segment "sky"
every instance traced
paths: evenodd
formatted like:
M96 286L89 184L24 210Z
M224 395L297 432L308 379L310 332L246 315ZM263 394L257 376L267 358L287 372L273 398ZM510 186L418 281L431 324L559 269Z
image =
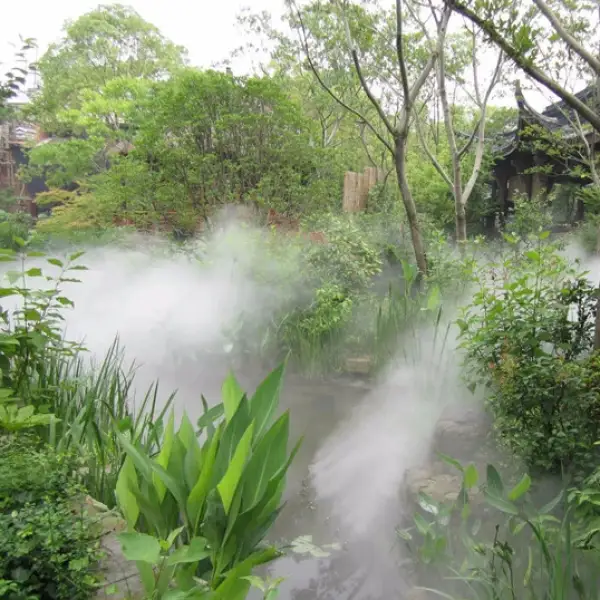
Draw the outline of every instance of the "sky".
M165 37L187 48L191 65L206 68L229 58L232 52L242 44L241 31L236 23L236 18L244 8L253 12L268 11L277 19L284 12L284 0L170 0L120 0L122 4L130 5L146 20L158 27ZM19 43L19 36L36 38L41 56L50 42L60 39L63 23L68 19L74 19L97 7L101 0L3 0L2 7L3 36L0 40L0 74L4 65L12 66L15 48ZM235 73L248 72L252 65L253 57L246 53L231 63ZM539 110L548 103L547 96L530 92L528 99ZM514 106L512 89L503 100L493 103ZM107 4L116 0L103 0ZM8 30L12 37L5 37Z
M240 32L236 26L236 17L243 8L249 8L254 12L266 10L276 16L283 12L284 0L121 0L122 4L131 6L146 20L157 26L164 36L188 49L190 61L195 66L208 67L227 58L234 49L240 45ZM63 24L66 19L74 19L97 7L99 3L110 4L112 0L35 0L7 0L2 3L2 37L0 41L0 64L9 65L14 51L9 42L18 44L19 36L36 38L41 55L49 43L60 38ZM7 31L12 31L12 39L6 39Z

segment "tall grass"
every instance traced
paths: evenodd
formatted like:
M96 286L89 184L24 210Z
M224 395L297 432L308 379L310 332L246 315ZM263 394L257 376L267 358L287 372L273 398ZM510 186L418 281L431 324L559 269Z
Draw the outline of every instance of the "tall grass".
M425 358L439 364L443 358L451 325L443 323L442 318L443 313L439 286L434 285L422 290L416 286L417 269L406 261L402 261L403 280L402 285L390 284L387 295L380 302L377 313L375 327L374 354L376 363L380 366L384 366L394 359L402 359L406 362L419 362ZM423 334L430 329L433 333L433 337Z
M150 456L154 453L159 444L163 429L163 418L172 403L174 394L170 395L164 403L159 402L159 387L157 382L152 384L141 397L137 398L134 391L135 365L125 366L123 353L116 338L101 361L94 364L82 351L71 357L52 353L37 371L37 377L32 386L36 391L36 402L58 418L48 429L46 441L59 452L75 452L81 456L84 462L82 475L87 488L93 497L110 507L115 505L114 491L119 471L124 459L122 448L118 444L117 431L127 431L133 440L140 444Z

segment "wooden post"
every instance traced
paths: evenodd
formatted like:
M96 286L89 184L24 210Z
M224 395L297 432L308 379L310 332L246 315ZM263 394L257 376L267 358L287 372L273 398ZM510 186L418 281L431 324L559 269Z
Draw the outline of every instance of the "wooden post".
M369 193L372 188L378 183L383 181L383 170L375 167L366 167L363 173L346 172L344 178L343 201L343 208L344 212L358 212L363 211L367 208Z
M346 212L356 212L357 208L357 191L359 174L354 172L345 172L344 184L343 210Z
M365 172L358 175L357 203L357 211L365 211L368 201L369 187L369 181L368 174L365 170Z

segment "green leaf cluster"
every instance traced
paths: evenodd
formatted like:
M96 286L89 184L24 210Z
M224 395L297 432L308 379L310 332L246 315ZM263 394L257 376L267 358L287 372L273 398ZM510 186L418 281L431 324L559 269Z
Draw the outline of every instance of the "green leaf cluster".
M157 598L172 597L165 595L173 582L182 597L201 597L211 589L215 597L229 600L244 598L251 583L246 578L254 567L277 557L280 553L274 548L261 548L260 542L280 511L286 472L299 446L299 442L288 456L289 416L287 411L275 420L284 369L283 364L267 376L249 400L231 373L223 383L222 402L208 409L199 421L197 432L185 414L176 432L174 414L169 417L158 452L151 457L123 433L118 436L126 455L116 487L118 504L128 523L129 532L121 537L124 553L132 560L136 560L147 593Z

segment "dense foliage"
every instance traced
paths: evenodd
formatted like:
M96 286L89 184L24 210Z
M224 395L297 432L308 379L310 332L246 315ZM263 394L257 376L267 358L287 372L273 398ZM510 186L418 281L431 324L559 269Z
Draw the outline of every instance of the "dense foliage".
M80 463L71 457L56 455L51 448L40 446L34 436L19 438L0 438L0 580L0 595L8 600L24 600L32 598L44 600L88 599L96 587L96 579L92 570L99 556L93 522L76 506L84 493L78 482L77 473Z
M544 232L534 244L524 244L516 238L509 238L512 246L502 263L484 265L479 274L479 289L459 324L473 383L481 382L491 388L488 402L494 415L496 428L501 438L533 467L558 472L575 468L589 468L595 464L594 443L599 439L598 420L595 416L600 409L597 370L598 355L592 354L596 306L595 290L584 274L577 271L558 253L555 244L547 243L548 232Z
M7 103L26 84L28 40L0 87L0 119L22 117L38 124L51 139L27 144L20 180L48 185L36 198L38 219L22 213L18 189L1 192L0 261L14 263L0 292L0 378L0 596L16 600L90 597L98 555L87 517L78 510L78 498L87 493L123 519L120 541L125 558L135 562L147 597L244 600L252 584L273 600L279 580L262 580L251 573L286 550L263 543L281 508L286 472L299 446L289 449L289 414L277 414L284 367L274 370L249 397L231 374L224 383L222 399L194 423L170 412L173 396L162 400L154 384L134 410L133 377L116 342L101 363L91 369L83 346L63 339L63 311L73 306L61 289L84 268L71 248L61 260L38 251L49 243L114 241L134 231L153 241L171 237L170 251L189 251L202 275L228 253L235 256L230 276L247 302L223 330L222 360L288 364L308 375L369 374L401 362L440 368L436 353L450 338L443 311L465 303L457 322L462 373L472 391L479 387L493 422L492 444L499 443L511 463L522 460L533 476L567 476L569 491L538 510L535 480L487 468L484 482L477 467L443 458L460 472L460 490L449 504L421 495L414 530L404 533L422 564L435 565L436 584L454 580L445 596L504 598L598 598L590 565L598 559L600 399L600 317L595 282L566 256L549 228L582 220L581 239L589 251L600 251L600 180L593 130L600 133L600 116L563 82L598 78L594 4L458 0L424 3L403 0L388 8L371 2L286 2L282 31L265 15L247 14L242 20L254 42L268 44L271 61L253 76L189 67L185 52L129 7L104 5L64 25L63 36L39 59L40 87L20 114ZM559 172L564 184L530 199L503 181L512 196L505 207L493 202L490 184L496 154L523 120L516 110L493 107L515 66L566 102L560 108L573 133L528 125L520 150L535 151L535 164L523 175ZM366 205L357 212L342 209L345 173L372 167L377 181L355 180ZM425 348L423 331L433 331L435 349ZM222 232L233 205L236 225Z

